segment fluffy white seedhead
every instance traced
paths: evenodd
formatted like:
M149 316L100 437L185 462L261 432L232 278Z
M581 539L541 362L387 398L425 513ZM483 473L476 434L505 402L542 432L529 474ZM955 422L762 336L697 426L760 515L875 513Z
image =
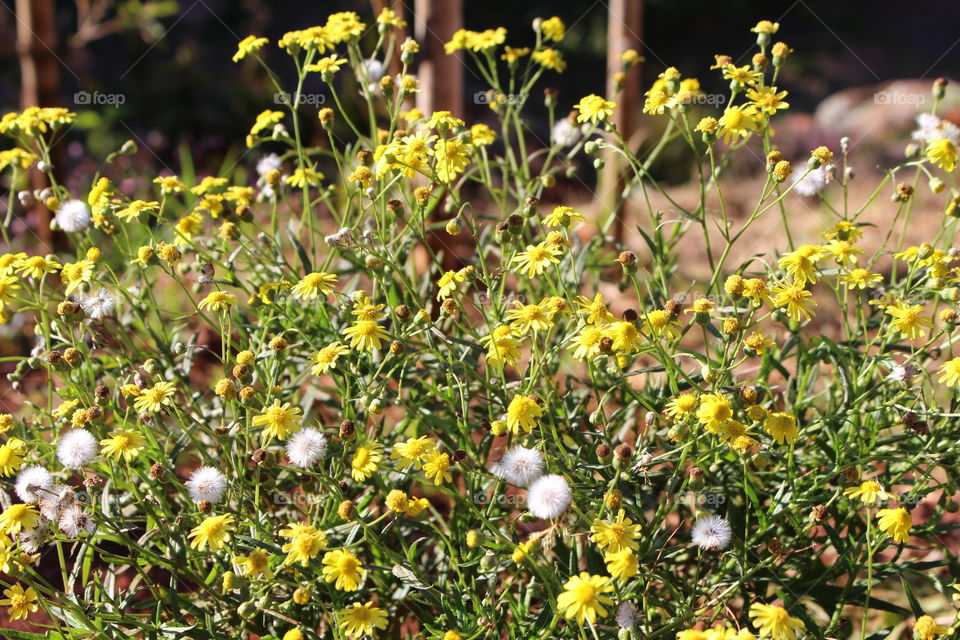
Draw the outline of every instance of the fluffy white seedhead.
M98 446L96 438L86 429L79 428L70 430L61 436L57 446L57 456L61 464L67 468L79 468L91 461L96 455Z
M618 606L615 617L618 627L622 629L627 629L631 628L635 625L638 609L636 605L628 601L624 601Z
M63 203L55 216L58 226L65 232L72 233L84 231L89 225L91 218L90 210L87 204L80 200L72 199Z
M547 519L556 518L566 510L572 500L572 491L566 479L562 475L551 474L542 476L533 482L529 488L527 498L527 505L530 512L538 518Z
M64 535L73 538L77 537L83 530L89 533L93 533L95 527L94 523L85 509L80 504L73 504L62 509L57 523L60 530Z
M116 305L116 299L105 288L98 291L88 296L81 301L81 305L86 315L95 320L99 320L108 316L113 312Z
M39 552L42 546L47 540L50 530L48 521L42 520L37 526L31 529L22 531L19 536L20 547L25 553L32 554Z
M221 501L227 487L227 480L221 472L212 466L201 466L193 472L190 478L186 483L191 499L195 502L206 500L212 503L217 503Z
M570 147L576 144L581 139L581 130L577 125L571 122L567 117L556 122L552 131L552 137L554 143L564 147Z
M824 189L827 183L827 165L820 165L822 166L805 173L798 173L794 179L794 191L798 194L804 196L814 196Z
M326 451L327 439L318 429L307 427L299 431L290 438L286 446L286 452L291 464L301 468L306 468L311 466L321 459Z
M52 476L47 470L39 466L32 466L24 469L18 474L15 485L15 492L20 499L25 502L34 503L38 501L45 491L50 490L54 483Z
M542 475L544 464L542 455L539 451L519 446L515 446L506 452L498 463L494 464L491 472L514 486L525 487Z
M256 170L259 176L263 176L273 170L282 170L282 160L276 153L270 153L260 158L256 166Z
M693 525L691 535L693 543L707 551L719 551L724 549L729 545L732 535L732 530L728 521L720 516L712 515L698 519Z
M46 518L50 520L56 520L59 516L63 508L77 503L77 498L75 493L69 486L60 484L55 484L48 490L40 492L38 503L41 514Z

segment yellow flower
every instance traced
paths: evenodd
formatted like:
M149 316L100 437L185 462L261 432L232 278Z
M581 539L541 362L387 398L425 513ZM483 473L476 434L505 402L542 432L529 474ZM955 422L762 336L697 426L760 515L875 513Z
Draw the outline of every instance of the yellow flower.
M284 117L284 111L263 110L257 117L250 131L251 137L256 135L265 129L279 123Z
M950 626L938 625L934 619L928 615L923 615L917 619L914 625L914 637L918 640L933 640L937 635L948 634L951 632Z
M386 331L373 320L358 320L355 325L348 327L343 330L343 335L350 339L350 347L353 349L359 349L367 351L373 351L381 347L381 341L388 338Z
M565 25L561 18L554 16L540 23L540 29L545 39L556 41L562 40L565 34Z
M613 607L613 601L607 594L615 590L608 577L593 575L582 571L578 576L571 576L564 586L564 591L558 596L557 605L565 617L574 619L581 624L586 620L593 625L598 617L605 617L607 613L607 607Z
M25 590L20 583L16 583L11 587L3 591L5 598L0 600L0 606L7 606L10 620L14 621L27 618L28 614L37 611L39 607L37 603L37 595L33 588L28 586Z
M400 464L401 468L407 468L412 467L420 470L422 464L421 460L425 454L435 448L435 443L424 435L420 437L410 438L405 441L394 444L391 454L391 459L400 460Z
M956 145L949 139L938 139L930 140L926 150L926 154L929 161L939 167L948 172L952 172L956 167L958 162L958 153Z
M363 568L358 558L347 549L338 549L326 553L322 560L323 567L322 572L325 582L329 583L333 582L336 589L342 591L356 591L361 583L366 572Z
M238 43L238 49L232 58L232 62L238 62L248 55L257 51L269 42L267 38L252 36L254 35L249 35Z
M536 51L531 55L531 59L542 67L561 73L566 69L566 62L564 61L560 52L555 49L547 47Z
M715 393L701 395L699 403L699 407L697 411L697 418L705 427L708 431L718 434L723 424L732 418L732 412L727 398L721 394Z
M295 298L299 300L315 300L320 295L328 295L334 291L330 285L337 283L337 275L325 272L314 272L308 274L292 287L292 293Z
M457 284L465 281L465 275L462 271L456 271L450 270L445 272L437 282L438 289L437 300L442 300L451 297L452 293L457 290Z
M512 562L518 565L522 563L529 553L537 544L538 540L534 539L531 539L527 541L519 543L512 552L511 557Z
M236 299L234 295L226 292L218 291L212 291L199 302L198 309L209 309L216 312L227 311L236 304Z
M508 430L515 434L519 433L521 429L526 432L530 432L538 423L538 419L543 416L543 409L533 398L523 395L515 395L508 406L506 425Z
M638 574L638 559L632 550L627 548L614 552L608 552L604 557L609 573L615 578L621 581L625 581Z
M844 495L852 499L858 499L864 504L870 505L879 503L882 500L886 500L890 498L889 494L885 492L880 484L872 480L868 480L855 487L851 487L844 490Z
M333 55L319 59L317 62L305 67L306 72L318 72L322 74L334 74L339 71L342 65L347 63L346 59L341 58L336 55Z
M63 265L60 275L61 279L66 285L65 294L69 296L78 288L83 284L90 282L93 274L95 263L90 260L82 260L75 263L68 263ZM0 288L0 309L3 305L3 292Z
M298 416L302 413L299 407L291 407L291 403L285 403L281 405L278 399L274 399L273 404L265 408L261 414L254 417L251 424L256 427L264 427L262 438L266 442L274 438L282 441L291 433L297 429L300 425Z
M640 547L636 540L640 538L641 529L640 525L634 524L630 519L625 517L625 511L620 509L615 520L610 522L595 520L591 527L592 534L591 539L598 544L602 551L614 553L626 549L636 550Z
M268 578L272 578L272 573L269 568L269 555L264 551L260 549L253 550L246 556L238 556L233 558L232 564L241 569L241 575L245 578L257 577L262 575Z
M748 349L755 355L763 355L768 349L775 348L776 344L771 338L760 332L754 331L744 339L744 350Z
M327 546L327 537L324 532L311 525L294 523L279 532L281 536L288 537L290 541L282 546L281 550L288 555L283 564L298 563L305 568L311 559Z
M441 453L436 448L431 448L423 454L423 470L426 477L438 485L452 481L452 474L448 471L451 464L449 455L446 453Z
M601 342L605 335L605 327L596 325L587 325L572 339L570 349L574 350L573 358L584 360L595 358L601 351Z
M349 348L338 342L323 347L311 356L312 367L311 374L315 376L321 375L331 370L336 364L340 356L349 353Z
M774 640L796 640L798 634L805 628L802 621L789 615L785 609L778 606L755 603L750 606L749 615L758 629L760 638L770 637Z
M924 337L923 327L931 328L933 324L932 320L921 315L924 309L922 305L910 305L899 300L898 302L885 308L885 312L893 318L890 322L891 329L900 332L900 338L912 340Z
M378 24L391 26L402 29L406 26L406 21L396 14L396 12L384 6L377 18L377 22Z
M157 184L161 187L161 193L165 195L173 193L177 193L181 192L186 188L182 181L175 174L170 176L161 176L154 179L152 183Z
M864 268L856 268L839 276L839 281L851 289L858 289L863 290L882 282L883 278L881 274L872 272Z
M53 272L62 267L59 263L54 260L48 259L42 256L25 257L22 253L23 257L18 259L14 265L18 273L24 277L31 277L37 279L41 278L44 274Z
M653 115L662 115L670 103L670 96L663 91L650 89L646 94L644 105L642 111L645 113Z
M553 326L552 318L554 311L549 305L547 299L536 304L525 304L515 299L513 309L507 310L506 316L514 333L521 336L531 331L546 331Z
M784 91L777 92L777 87L764 86L749 89L746 94L747 98L757 110L764 114L771 115L775 114L777 110L789 108L789 103L783 101L783 98L787 96L788 92Z
M474 125L470 128L470 135L472 144L476 146L487 146L494 143L496 139L496 133L486 124L479 123Z
M363 604L356 602L340 611L338 616L342 629L347 635L352 637L365 635L373 633L374 628L386 629L387 624L386 612L369 602Z
M786 443L793 444L796 440L798 436L798 430L795 416L786 412L769 412L764 420L764 428L774 439L777 443L782 444Z
M740 138L747 138L755 128L757 124L752 106L741 106L735 106L727 107L718 121L724 142L728 144Z
M664 412L675 420L678 420L686 416L691 415L698 404L698 396L694 393L684 393L670 400L664 408Z
M587 314L586 320L588 324L604 324L613 320L614 316L609 311L602 297L602 293L597 292L592 300L584 296L578 296L577 304L579 313Z
M20 288L17 277L8 275L0 276L0 312L4 309L6 305L12 303L12 292Z
M316 186L325 178L324 174L312 168L308 167L306 168L298 168L292 175L288 176L284 179L285 183L295 188L301 189L307 186Z
M468 166L472 147L458 138L453 138L438 141L434 147L434 167L437 177L440 181L448 183L453 181Z
M363 482L375 473L382 458L382 451L379 444L359 447L354 454L351 465L353 479L358 482Z
M441 110L433 112L424 126L429 129L451 129L465 125L464 121L452 115L450 111Z
M569 229L575 224L585 220L582 214L581 214L571 207L563 205L557 205L551 213L544 217L542 222L545 227L563 227Z
M30 530L36 527L40 521L40 515L32 504L18 503L12 505L0 513L0 534L15 536L23 530Z
M160 203L155 201L149 202L141 200L134 200L125 207L116 212L116 216L125 222L129 222L135 219L138 219L140 214L145 211L152 212L158 211L160 207Z
M938 379L938 383L945 383L951 386L960 386L960 356L947 361L942 365L938 371L941 375Z
M505 365L515 366L521 354L520 349L522 342L514 337L512 327L505 325L500 325L494 329L492 334L480 338L480 342L488 349L486 357L488 363L496 365Z
M19 470L23 463L23 459L20 456L21 450L19 444L22 442L14 438L0 446L0 476L12 476Z
M164 406L170 406L176 391L174 382L162 381L156 383L151 387L143 390L138 394L134 402L134 408L141 413L156 413L161 411Z
M624 320L620 320L611 323L605 327L605 334L613 340L612 349L626 353L631 353L639 346L642 336L636 325L632 322Z
M577 119L578 122L587 122L598 123L606 120L613 114L613 110L617 107L616 103L607 100L595 94L591 94L582 98L578 104L573 107L579 112Z
M231 533L234 529L232 524L234 520L233 516L227 515L209 516L191 530L188 537L192 539L190 547L202 552L209 546L211 551L219 551L231 538Z
M786 253L779 259L778 266L786 271L793 278L796 283L803 284L807 282L816 283L818 279L818 273L816 263L824 256L821 247L812 245L800 245L796 250Z
M528 245L525 251L520 252L513 258L512 262L517 263L521 273L526 272L526 276L531 279L541 274L552 264L559 264L560 260L557 258L562 252L554 245L542 242L536 245Z
M791 283L779 283L773 287L773 305L779 308L785 308L789 317L796 321L807 320L814 316L810 306L816 306L817 302L807 299L812 297L811 293L807 291L802 283L795 281Z
M909 538L909 531L912 524L912 518L909 512L906 508L901 507L893 509L882 509L877 512L878 524L881 530L889 535L897 543L906 543Z
M138 455L138 453L146 446L146 441L139 432L131 430L122 430L108 433L110 437L100 441L103 454L117 460L121 458L128 462Z

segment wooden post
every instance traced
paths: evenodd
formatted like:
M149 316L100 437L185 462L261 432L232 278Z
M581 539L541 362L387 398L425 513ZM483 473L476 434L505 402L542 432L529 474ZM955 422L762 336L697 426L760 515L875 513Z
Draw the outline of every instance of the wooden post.
M451 40L454 33L463 26L462 0L415 0L414 31L415 37L421 47L420 52L419 76L421 92L417 96L417 107L427 115L436 110L448 110L458 117L463 117L463 79L464 63L461 52L448 56L444 50L445 43Z
M59 100L59 63L54 52L57 42L54 0L16 0L17 36L17 46L21 75L21 109L33 106L55 106ZM33 206L38 226L36 231L42 241L51 246L52 235L49 225L49 211L41 202ZM30 177L32 188L42 188L47 186L42 174L35 170Z
M636 131L642 102L640 87L640 63L634 64L626 74L620 92L616 90L615 76L622 68L621 54L628 49L633 49L642 54L641 34L642 30L643 0L610 0L608 9L607 78L607 97L619 105L613 116L615 123L624 140L630 142ZM625 166L619 155L611 155L601 173L598 187L603 212L613 213L625 184L624 177ZM619 240L623 239L625 207L612 227L612 235Z

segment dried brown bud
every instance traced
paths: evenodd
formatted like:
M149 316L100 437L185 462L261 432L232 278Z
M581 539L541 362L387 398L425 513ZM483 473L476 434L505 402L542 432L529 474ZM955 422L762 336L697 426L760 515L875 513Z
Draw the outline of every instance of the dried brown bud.
M344 419L341 423L339 427L339 437L342 439L349 439L354 435L355 431L355 425L353 421L348 419Z
M200 500L197 504L198 509L201 514L209 514L212 510L213 504L208 500Z

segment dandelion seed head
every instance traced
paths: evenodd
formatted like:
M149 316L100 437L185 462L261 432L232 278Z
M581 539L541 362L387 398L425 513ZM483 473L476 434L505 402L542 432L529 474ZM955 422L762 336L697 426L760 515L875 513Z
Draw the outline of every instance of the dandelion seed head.
M531 513L538 518L547 519L556 518L566 510L572 500L572 491L567 481L563 476L555 474L548 474L540 477L530 485L527 497L527 506Z
M542 475L544 464L542 455L539 451L519 446L515 446L506 452L498 463L494 464L491 472L514 486L525 487Z
M327 442L326 437L317 429L310 427L305 427L291 437L286 446L287 457L293 465L303 468L310 467L323 457L326 450Z
M18 474L15 485L15 491L18 497L25 502L33 503L38 501L45 490L49 490L53 484L53 479L50 473L44 468L40 466L31 466L24 469Z
M57 456L62 465L67 468L79 468L91 461L97 453L97 440L87 429L73 429L62 435L57 446Z
M56 213L55 219L59 227L64 231L70 233L74 233L84 231L89 225L91 218L90 208L82 200L72 199L63 203Z
M225 476L217 469L211 466L202 466L195 470L186 484L191 498L194 502L205 500L215 504L221 501L226 490L227 484Z
M693 543L707 551L719 551L724 549L729 545L732 535L732 529L728 521L720 516L712 515L698 519L693 525L691 535Z

